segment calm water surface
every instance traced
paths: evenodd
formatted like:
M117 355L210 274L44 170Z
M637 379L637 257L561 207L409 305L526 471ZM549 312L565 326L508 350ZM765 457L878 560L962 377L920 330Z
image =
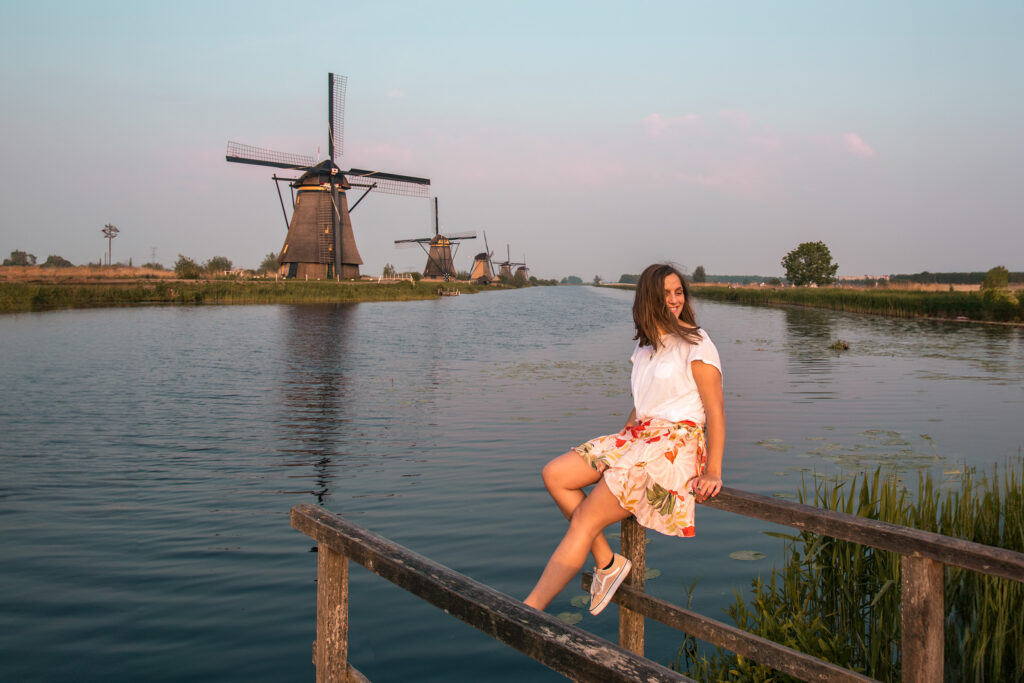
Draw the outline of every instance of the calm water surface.
M0 680L307 681L312 679L316 561L311 540L289 527L288 511L293 504L312 501L512 596L525 596L565 528L537 474L545 460L594 435L618 430L629 410L630 292L564 287L489 293L425 302L340 305L124 308L0 316ZM726 484L770 495L793 496L803 476L896 466L913 479L921 466L948 480L963 463L983 467L1020 453L1024 440L1024 341L1020 330L885 319L794 308L755 308L699 302L697 314L719 348L725 365L728 429ZM354 664L374 681L561 680L558 676L356 566L352 569L351 651ZM684 603L686 587L698 580L693 608L714 617L778 557L781 542L764 534L771 525L701 508L696 539L678 540L650 534L649 565L663 572L647 589L666 599ZM651 623L647 653L663 663L674 662L679 636ZM606 638L616 638L616 609L580 623ZM569 601L582 590L570 585L549 611L579 612ZM760 550L769 556L757 563L731 560L733 550ZM852 344L846 353L827 348L838 337Z

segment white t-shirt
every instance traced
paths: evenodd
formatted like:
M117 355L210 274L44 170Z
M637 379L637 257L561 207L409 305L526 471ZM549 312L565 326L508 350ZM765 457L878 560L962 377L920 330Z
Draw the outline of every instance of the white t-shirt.
M663 346L656 352L649 346L637 346L631 358L633 365L631 376L631 385L637 419L658 418L674 422L689 420L701 425L705 424L705 411L692 372L691 363L698 360L713 366L722 372L721 363L717 349L705 331L700 329L700 342L691 343L675 335L666 335L662 338Z

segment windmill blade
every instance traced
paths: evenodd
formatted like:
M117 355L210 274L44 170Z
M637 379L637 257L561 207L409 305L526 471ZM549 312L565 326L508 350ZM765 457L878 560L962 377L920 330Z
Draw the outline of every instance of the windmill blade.
M399 240L395 240L394 243L397 245L405 246L409 246L413 244L429 244L432 238L415 238Z
M441 233L441 235L445 237L451 241L453 240L472 239L476 238L476 231L465 231L467 232L449 233Z
M310 156L280 152L229 141L226 154L226 161L289 169L307 169L317 162Z
M483 233L485 244L485 252L489 254L488 259L494 253L490 252L490 251L486 236L486 231L483 231Z
M430 179L353 168L345 173L350 185L354 187L372 187L381 192L394 195L427 198L429 191Z
M329 106L328 110L329 118L328 126L330 159L334 161L343 154L345 101L347 86L347 77L329 73Z

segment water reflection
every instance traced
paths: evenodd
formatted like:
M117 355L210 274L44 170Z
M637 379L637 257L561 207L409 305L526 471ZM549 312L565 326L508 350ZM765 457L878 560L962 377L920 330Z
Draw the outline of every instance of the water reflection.
M787 374L790 390L786 392L803 397L796 402L809 402L820 399L834 398L833 368L836 352L828 347L834 342L834 314L821 310L792 307L783 308L785 319L785 334L784 347L787 357Z
M326 304L318 305L290 306L284 309L287 321L282 327L283 361L288 369L279 375L284 409L281 424L285 432L281 451L298 457L287 465L307 467L312 461L314 489L310 491L321 504L327 496L332 478L332 458L341 454L339 432L350 420L346 408L350 387L347 364L350 329L355 309L355 304Z

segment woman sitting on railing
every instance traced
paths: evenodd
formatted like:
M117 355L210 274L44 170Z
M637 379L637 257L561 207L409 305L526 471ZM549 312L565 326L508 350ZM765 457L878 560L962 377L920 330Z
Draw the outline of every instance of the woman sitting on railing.
M725 433L721 364L716 347L696 322L684 277L674 266L659 263L646 268L637 282L633 308L637 345L632 357L631 387L635 405L621 432L593 439L548 462L542 472L545 485L563 514L570 519L569 528L525 603L543 610L581 569L589 550L596 563L591 590L590 612L596 615L605 608L632 567L629 560L611 549L602 532L609 525L633 515L641 525L671 536L694 536L694 501L717 495L722 486L721 473ZM588 496L582 488L597 483Z

